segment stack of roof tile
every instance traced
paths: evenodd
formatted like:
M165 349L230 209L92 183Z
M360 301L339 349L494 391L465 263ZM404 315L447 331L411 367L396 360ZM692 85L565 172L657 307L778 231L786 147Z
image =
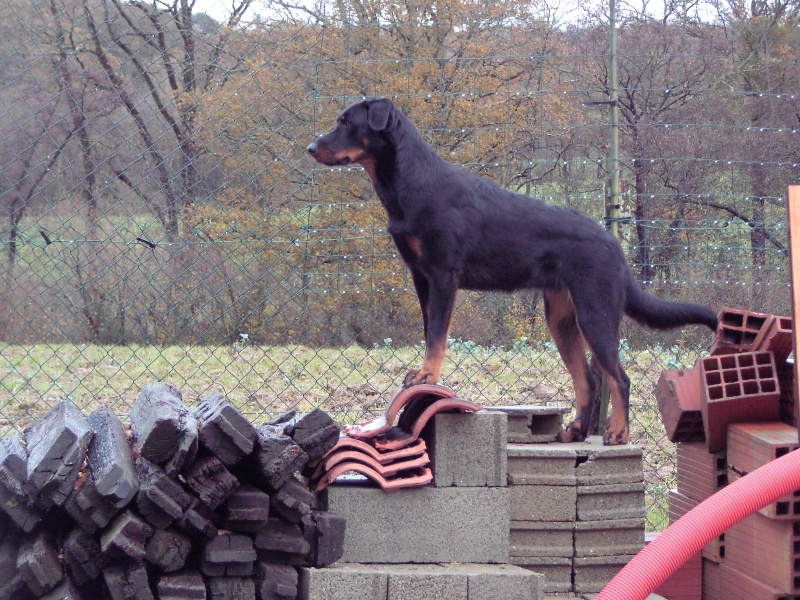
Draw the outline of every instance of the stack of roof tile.
M387 406L382 415L360 426L348 427L339 441L318 463L312 477L318 492L342 475L352 472L361 474L379 485L384 491L389 492L404 488L424 486L431 482L432 478L426 444L420 436L427 422L438 412L477 412L481 407L471 402L455 397L455 392L443 386L427 384L398 389Z

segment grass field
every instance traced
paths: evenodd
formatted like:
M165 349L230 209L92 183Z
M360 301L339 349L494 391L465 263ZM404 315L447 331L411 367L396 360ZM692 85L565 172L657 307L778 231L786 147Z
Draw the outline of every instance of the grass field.
M320 406L343 424L361 422L381 412L408 368L422 360L422 347L394 347L389 339L374 347L312 348L301 346L252 346L244 342L227 347L58 345L0 345L0 435L6 435L25 426L48 411L58 400L67 399L87 413L101 404L109 405L124 420L142 384L165 380L181 390L185 403L191 406L213 390L224 394L256 424L292 409L303 411ZM569 377L551 344L527 345L523 339L509 348L488 348L452 339L444 367L443 383L455 389L460 396L486 406L505 404L530 404L572 407L572 389ZM653 529L664 525L667 489L674 484L673 446L665 439L652 391L662 369L692 365L699 354L690 350L654 348L633 353L622 344L621 354L632 382L631 419L633 441L644 449L649 521Z

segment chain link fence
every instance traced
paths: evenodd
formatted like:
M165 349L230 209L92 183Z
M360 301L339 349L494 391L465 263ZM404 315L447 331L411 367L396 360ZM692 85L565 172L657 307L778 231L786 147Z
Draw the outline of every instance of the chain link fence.
M365 96L390 96L445 158L511 189L577 208L603 222L608 175L608 17L604 4L442 0L341 0L320 2L184 0L0 0L0 426L0 434L20 430L63 398L86 410L104 402L124 416L143 383L166 380L181 389L189 405L216 389L255 419L320 406L347 424L375 415L423 353L421 317L410 280L386 232L384 214L361 168L322 168L304 156L304 147L330 127L341 108ZM647 290L661 297L785 314L790 307L783 193L796 180L800 161L800 37L798 0L749 3L720 0L619 6L618 26L622 242L637 277ZM533 291L511 295L463 293L456 310L442 382L477 403L572 405L570 381L544 328L541 296ZM674 485L674 451L661 426L652 390L662 369L693 365L711 340L700 328L656 334L625 323L621 351L631 382L633 440L645 449L649 528L666 525L666 491Z

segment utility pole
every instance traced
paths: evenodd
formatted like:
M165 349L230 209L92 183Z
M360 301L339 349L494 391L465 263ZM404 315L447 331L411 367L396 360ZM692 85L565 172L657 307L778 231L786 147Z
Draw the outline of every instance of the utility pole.
M607 85L609 98L608 102L609 108L610 132L608 161L609 175L609 189L605 201L606 227L614 236L619 239L619 221L620 201L619 197L618 122L617 60L616 31L616 13L615 0L609 0L609 54L608 77ZM610 392L607 380L603 375L598 423L599 433L603 434L607 417Z

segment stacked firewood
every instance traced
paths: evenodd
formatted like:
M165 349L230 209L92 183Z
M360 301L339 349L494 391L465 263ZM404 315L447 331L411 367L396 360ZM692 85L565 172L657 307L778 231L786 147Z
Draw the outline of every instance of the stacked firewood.
M345 524L341 517L318 509L317 495L302 475L339 441L340 429L321 409L302 415L291 412L256 428L222 395L213 393L191 410L183 404L179 390L163 382L144 386L131 410L129 429L105 406L86 416L70 402L60 402L46 416L30 425L22 434L0 440L0 599L26 600L30 598L144 600L248 598L287 600L297 598L298 566L323 567L341 558Z

